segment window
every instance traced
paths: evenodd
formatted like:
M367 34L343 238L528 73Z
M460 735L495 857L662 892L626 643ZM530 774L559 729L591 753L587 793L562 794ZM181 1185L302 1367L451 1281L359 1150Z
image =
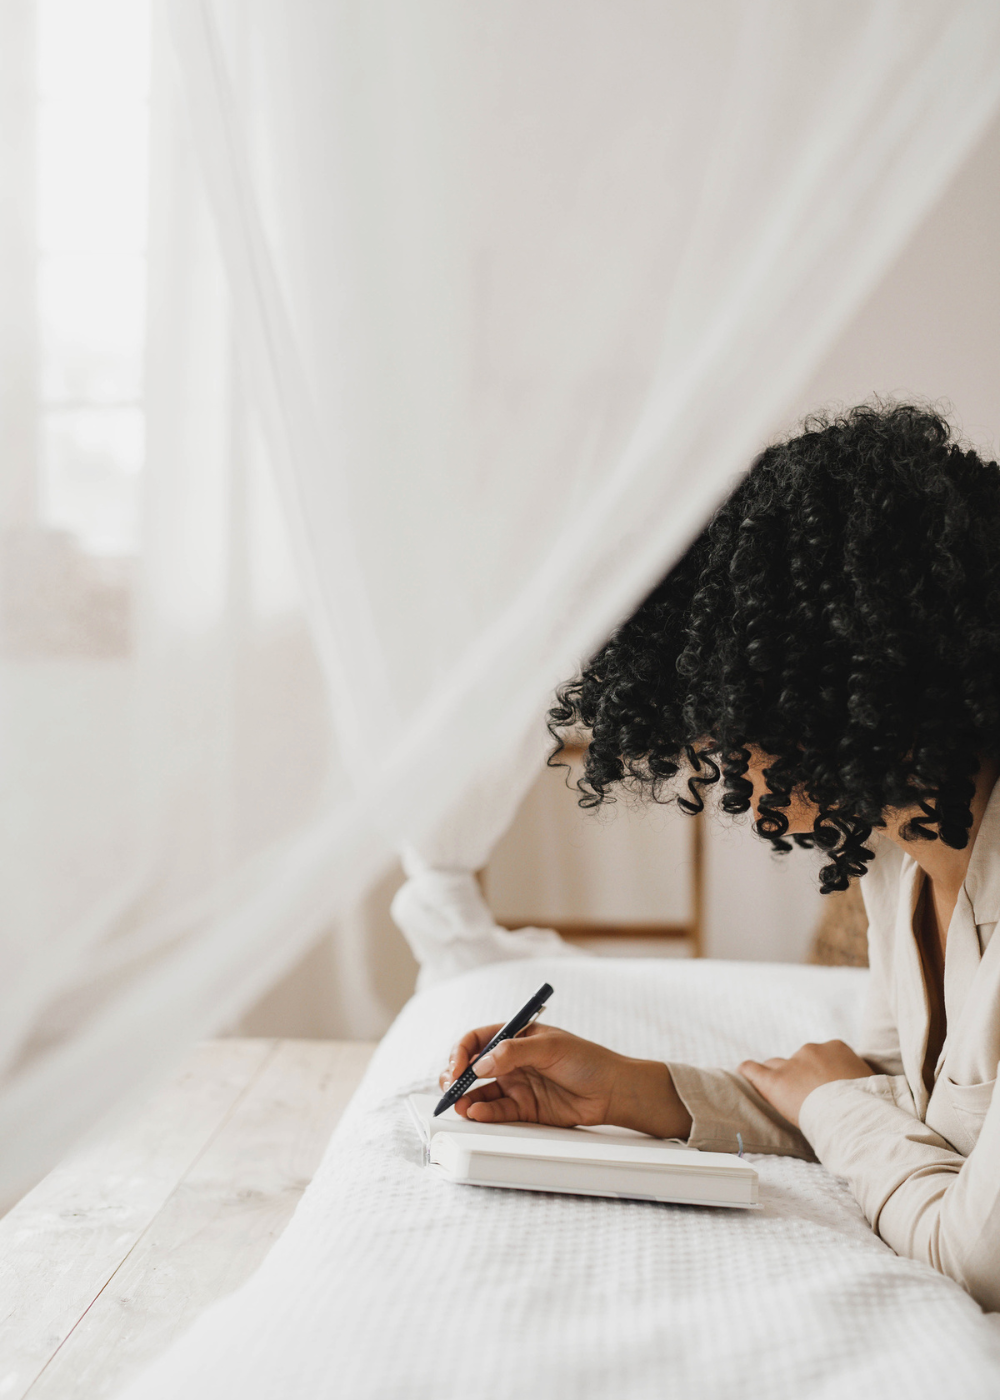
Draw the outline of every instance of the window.
M146 243L149 125L149 0L38 0L5 8L0 16L0 116L5 121L4 200L0 210L0 301L4 308L0 347L4 372L0 392L0 436L7 479L0 553L0 634L6 656L122 656L130 647L131 575L140 540L140 484L144 453L143 370L145 331Z
M38 115L39 519L42 525L69 533L84 553L104 558L127 557L138 550L138 485L143 459L142 365L144 340L149 92L149 6L141 0L38 0Z

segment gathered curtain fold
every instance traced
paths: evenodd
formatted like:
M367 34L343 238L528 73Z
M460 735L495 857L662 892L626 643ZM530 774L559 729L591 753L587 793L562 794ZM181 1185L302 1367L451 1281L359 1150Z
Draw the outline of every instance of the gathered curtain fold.
M538 943L503 944L472 882L541 762L547 700L680 555L908 237L993 113L1000 95L1000 10L982 0L847 0L836 6L721 0L708 4L547 0L472 7L453 0L173 0L158 16L149 378L149 463L138 641L124 703L131 759L121 801L130 831L105 898L48 927L7 928L23 971L0 991L10 1032L0 1103L1 1185L10 1192L186 1043L246 1006L405 847L411 881L396 906L430 976Z

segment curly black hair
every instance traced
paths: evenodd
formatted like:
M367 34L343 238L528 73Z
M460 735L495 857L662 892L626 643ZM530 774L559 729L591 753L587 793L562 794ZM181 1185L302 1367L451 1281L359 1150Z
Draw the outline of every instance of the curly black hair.
M724 811L747 812L753 789L747 775L752 748L769 756L755 830L781 852L789 851L787 808L796 789L819 807L812 834L792 838L828 853L819 879L823 893L845 889L873 856L866 842L889 812L917 808L905 834L962 849L968 842L974 779L982 759L1000 759L1000 468L954 441L946 419L925 407L875 401L835 416L812 415L792 439L765 449L687 552L576 678L558 689L548 724L557 744L548 762L558 765L567 729L589 731L579 803L588 808L613 800L616 786L659 802L676 800L689 815L704 809L703 790L721 780Z

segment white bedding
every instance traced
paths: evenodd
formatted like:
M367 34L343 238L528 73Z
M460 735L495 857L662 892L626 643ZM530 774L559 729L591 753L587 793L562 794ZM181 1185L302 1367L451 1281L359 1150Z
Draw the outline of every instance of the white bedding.
M236 1294L215 1306L126 1392L127 1400L530 1400L688 1400L872 1400L1000 1397L1000 1320L983 1314L959 1287L922 1265L898 1258L874 1237L845 1186L816 1164L757 1156L762 1209L758 1214L451 1186L423 1168L421 1145L405 1111L405 1094L432 1087L451 1040L472 1025L503 1019L546 978L556 987L547 1019L630 1054L732 1065L744 1057L788 1052L807 1039L852 1038L867 974L854 970L704 962L588 959L499 963L435 986L411 1000L384 1040L294 1218L258 1274Z

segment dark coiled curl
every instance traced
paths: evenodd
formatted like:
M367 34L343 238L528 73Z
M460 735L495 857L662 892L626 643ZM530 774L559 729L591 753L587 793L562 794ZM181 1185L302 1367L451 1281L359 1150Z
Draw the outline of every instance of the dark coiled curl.
M962 848L968 843L974 780L981 758L1000 758L1000 468L954 442L946 419L924 407L876 401L837 416L807 418L800 435L765 450L685 555L576 679L560 687L549 718L557 762L567 728L590 731L579 802L589 808L611 800L619 786L659 802L674 800L689 814L703 811L705 790L721 782L721 807L730 814L748 811L753 787L747 776L752 747L770 756L755 829L780 852L791 850L785 811L797 791L819 808L812 833L791 838L800 845L819 847L829 858L819 873L822 892L845 889L873 857L866 841L892 810L916 808L906 835Z

